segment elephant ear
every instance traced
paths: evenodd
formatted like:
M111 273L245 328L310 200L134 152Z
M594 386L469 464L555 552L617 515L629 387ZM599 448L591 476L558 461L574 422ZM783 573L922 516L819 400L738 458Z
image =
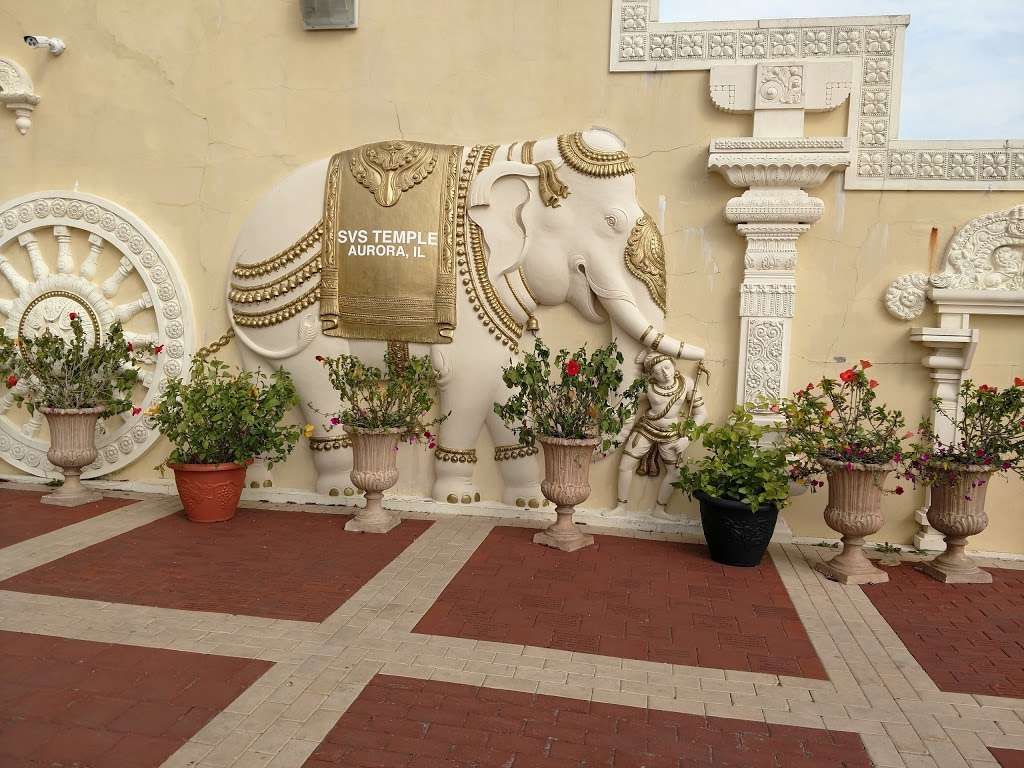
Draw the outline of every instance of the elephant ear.
M529 184L528 179L539 176L538 166L509 161L501 161L489 166L477 176L471 187L469 197L469 216L481 229L489 250L487 271L492 283L503 274L514 271L525 261L530 241L530 208L540 205L536 184Z

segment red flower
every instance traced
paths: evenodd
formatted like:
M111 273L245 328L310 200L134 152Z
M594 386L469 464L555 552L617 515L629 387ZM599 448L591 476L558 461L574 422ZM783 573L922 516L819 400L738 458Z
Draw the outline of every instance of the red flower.
M431 433L429 431L425 431L424 433L424 437L428 439L432 438L433 437Z
M983 384L978 387L978 392L986 392L986 393L990 392L995 393L997 389L986 384Z
M1024 387L1024 378L1020 377L1015 377L1014 380L1014 386L1019 387Z
M314 357L317 362L322 362L324 359L324 357L320 355L318 355Z
M69 319L72 321L78 319L78 314L74 312L70 312L69 315Z
M839 378L845 383L850 383L855 377L855 371L851 368L844 371L839 374Z
M859 361L861 368L865 370L871 367L872 367L872 363L870 361L861 359L863 360Z
M18 380L17 376L12 374L7 377L6 383L9 388L13 388L17 384Z
M805 388L805 391L810 391L813 389L813 385L812 383L808 383Z
M140 414L142 410L140 407L133 407L131 412L132 416L136 416Z
M904 489L902 486L898 486L894 489L894 493L897 495L901 495L904 493Z
M564 370L565 374L571 377L575 377L579 373L580 369L579 363L574 359L570 359L566 364Z
M873 389L877 387L879 383L877 380L871 379L868 384L869 388Z
M154 347L154 354L160 354L164 348L164 345L158 345Z

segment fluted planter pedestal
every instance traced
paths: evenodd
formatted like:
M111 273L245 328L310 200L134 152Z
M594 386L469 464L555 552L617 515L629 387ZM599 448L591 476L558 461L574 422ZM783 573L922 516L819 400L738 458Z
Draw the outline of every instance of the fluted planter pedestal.
M40 498L42 503L70 507L101 500L102 495L84 487L80 481L81 470L94 462L98 454L95 444L96 421L105 409L101 407L74 409L59 409L40 407L40 411L47 419L50 435L50 446L47 453L48 460L63 471L64 484L55 491Z
M351 439L353 456L352 483L365 493L365 507L357 511L355 516L345 524L345 531L376 533L386 533L400 524L402 518L398 514L383 507L382 500L384 491L394 486L399 476L397 465L397 446L402 433L402 429L365 430L353 428L345 428Z
M990 466L964 466L956 472L956 479L953 483L931 485L931 505L927 514L929 524L944 535L947 549L931 561L919 564L918 570L944 583L991 583L993 579L990 573L983 570L964 552L968 537L983 532L988 524L988 518L984 508L987 490L993 470Z
M532 542L570 552L595 544L593 536L582 533L573 522L574 506L586 500L590 496L589 474L593 453L599 441L595 439L570 439L541 436L537 438L543 447L545 475L540 487L544 497L556 505L557 520L553 525L534 535Z
M829 561L815 563L815 569L831 580L851 585L885 583L889 581L889 575L872 564L863 551L865 537L879 531L885 521L880 511L884 482L896 466L892 464L881 465L852 463L853 469L846 469L847 463L821 457L820 461L825 470L828 482L828 502L824 512L825 522L842 536L843 550Z

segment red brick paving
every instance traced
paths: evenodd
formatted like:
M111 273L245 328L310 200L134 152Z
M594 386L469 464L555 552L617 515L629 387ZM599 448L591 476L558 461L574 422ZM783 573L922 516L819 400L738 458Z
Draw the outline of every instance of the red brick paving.
M348 516L308 512L241 509L232 521L213 524L192 524L179 512L0 582L0 589L113 602L297 620L322 621L398 555L430 525L429 521L407 520L386 535L352 533L342 530Z
M993 584L942 584L906 564L898 568L888 569L890 583L862 587L872 602L938 687L943 691L1024 698L1024 570L986 568L993 576Z
M1024 751L1011 750L1005 749L989 748L990 751L1002 768L1024 768Z
M868 768L871 764L858 735L814 729L690 715L432 681L376 675L356 699L305 764L306 768L350 767L437 768L513 766L517 768L561 768L571 766L710 768L837 767Z
M572 650L626 658L820 678L827 677L770 558L754 568L731 568L711 562L704 546L597 535L597 545L570 554L533 544L530 528L495 527L415 628L416 632Z
M9 546L133 503L135 499L106 497L99 501L72 508L47 505L40 502L41 497L52 490L40 491L31 491L8 489L0 489L0 548Z
M93 768L146 768L159 765L272 666L269 662L0 631L0 764L7 768L87 766Z

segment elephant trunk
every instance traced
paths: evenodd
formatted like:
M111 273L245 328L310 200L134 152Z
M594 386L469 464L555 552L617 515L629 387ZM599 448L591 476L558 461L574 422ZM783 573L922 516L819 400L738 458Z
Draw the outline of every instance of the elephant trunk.
M604 298L601 303L615 324L626 334L637 341L642 346L676 358L690 360L702 360L706 351L701 347L686 343L665 333L648 321L632 302L624 298Z

